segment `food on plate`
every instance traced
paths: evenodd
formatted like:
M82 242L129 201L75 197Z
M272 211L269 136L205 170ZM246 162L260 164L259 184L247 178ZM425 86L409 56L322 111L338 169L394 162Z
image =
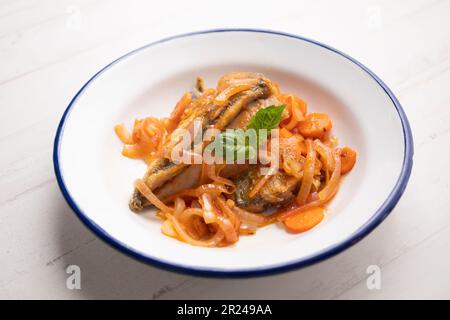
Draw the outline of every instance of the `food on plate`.
M274 223L280 223L290 232L297 233L307 231L321 222L325 215L325 207L337 192L342 175L351 171L355 164L357 153L349 147L337 148L337 139L331 135L332 119L326 113L308 112L306 102L297 96L282 92L277 84L259 73L245 72L232 72L220 78L215 88L206 88L204 81L199 77L192 91L183 94L169 117L160 119L152 117L136 120L130 133L122 123L115 126L115 132L124 145L122 155L135 159L142 159L149 165L144 176L136 181L129 205L132 211L139 212L150 206L157 208L157 216L162 219L162 232L166 235L197 246L212 247L223 247L237 242L240 236L255 234L258 228Z

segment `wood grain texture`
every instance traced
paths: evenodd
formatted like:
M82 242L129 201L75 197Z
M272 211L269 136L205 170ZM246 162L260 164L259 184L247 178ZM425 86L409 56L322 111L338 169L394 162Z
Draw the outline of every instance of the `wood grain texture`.
M146 299L223 298L357 299L376 298L450 298L450 172L446 169L450 159L450 1L313 1L259 1L257 14L251 14L253 6L250 2L229 1L218 10L206 2L168 1L62 1L2 0L0 4L0 241L0 298L55 298L59 299L136 298ZM407 190L392 214L370 235L353 247L327 261L296 271L271 277L237 280L204 279L171 273L139 263L119 253L102 242L81 224L64 201L55 181L51 159L53 139L60 116L75 93L96 71L117 57L135 48L165 36L191 31L219 27L247 27L272 29L294 33L321 41L350 54L376 72L393 90L401 102L410 120L415 141L414 169ZM66 267L70 264L80 265L82 272L82 290L66 289ZM382 273L382 290L368 290L366 268L373 264L380 266Z

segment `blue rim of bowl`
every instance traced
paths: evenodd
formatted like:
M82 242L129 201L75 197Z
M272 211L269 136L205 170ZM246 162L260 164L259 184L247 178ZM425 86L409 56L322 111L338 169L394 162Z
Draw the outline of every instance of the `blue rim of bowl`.
M122 252L140 261L171 271L193 275L209 277L247 277L264 276L289 271L310 265L326 259L339 253L356 243L367 235L382 222L397 204L405 189L411 173L413 160L413 139L409 123L405 113L400 103L385 83L369 69L358 61L343 52L317 41L288 33L264 29L237 28L235 29L214 29L187 33L173 36L153 42L126 54L112 62L96 73L78 92L71 101L64 113L58 126L54 142L53 159L55 173L58 184L64 197L69 205L83 223L105 242ZM177 39L205 34L226 32L238 32L261 33L292 38L319 46L335 53L347 59L365 71L385 92L390 98L398 113L402 124L404 137L404 158L400 175L393 189L387 198L371 218L362 226L346 239L312 255L278 265L247 269L227 271L222 269L204 268L174 264L149 256L130 247L114 238L87 216L79 207L71 196L64 182L59 163L59 149L65 122L72 108L83 91L101 74L122 60L140 51L155 45Z

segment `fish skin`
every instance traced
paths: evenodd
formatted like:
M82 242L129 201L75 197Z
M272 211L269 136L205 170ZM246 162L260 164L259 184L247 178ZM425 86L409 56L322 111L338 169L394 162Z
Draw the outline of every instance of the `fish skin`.
M226 127L230 129L235 129L246 128L250 121L253 116L260 110L273 105L279 105L280 101L273 95L271 95L265 99L259 99L248 104L248 105L244 106L242 110L239 115Z
M167 198L177 193L187 189L195 188L200 186L200 181L202 170L202 165L198 164L194 165L191 165L183 170L183 171L172 179L168 181L155 191L155 195L160 199L164 201ZM250 165L246 164L229 164L224 167L221 171L220 176L226 178L234 178L249 168Z
M194 120L198 118L202 119L202 125L203 129L208 126L212 126L217 129L222 130L238 115L244 106L255 100L268 97L270 94L270 89L263 78L257 80L256 85L249 89L240 93L233 97L229 103L221 107L219 107L212 102L207 103L206 107L202 107L198 102L196 107L188 108L185 117L183 117L178 127L174 132L180 128L187 130ZM151 162L143 180L151 190L154 190L183 171L189 164L175 164L169 159L162 158L156 159ZM134 189L132 196L129 202L129 206L132 211L137 212L142 211L145 206L149 205L148 201L144 198L138 190ZM194 103L201 99L199 97Z
M216 129L222 130L234 119L238 116L244 106L258 99L267 98L270 94L270 90L267 85L264 79L259 79L256 85L250 89L242 92L231 98L231 100L226 107L214 112L211 124L213 124Z
M186 168L176 176L172 179L167 181L166 183L161 186L161 188L155 191L155 194L158 198L163 200L174 194L175 194L184 190L193 188L197 187L199 181L201 176L202 168L202 164L194 164Z
M271 205L280 206L284 205L290 202L294 199L295 195L294 191L297 189L300 180L292 176L285 174L281 172L277 172L273 177L269 179L259 192L259 195L263 200Z
M252 188L257 182L261 176L259 172L259 166L255 166L253 169L245 173L234 180L236 187L236 194L235 199L236 205L246 210L257 213L263 211L269 207L279 207L289 204L294 198L299 185L300 180L292 176L290 176L282 172L277 172L271 177L253 198L249 199L248 194Z

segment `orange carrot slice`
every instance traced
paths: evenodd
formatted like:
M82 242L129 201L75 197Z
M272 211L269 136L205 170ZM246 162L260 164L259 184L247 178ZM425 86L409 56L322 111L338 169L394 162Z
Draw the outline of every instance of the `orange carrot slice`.
M114 129L121 142L125 144L133 144L134 142L132 136L132 134L128 131L123 123L120 123L114 127Z
M302 211L296 214L290 216L283 221L288 231L295 233L298 233L306 231L312 228L318 224L323 220L324 216L324 209L321 207L316 207L305 211Z
M280 137L283 138L289 138L293 136L293 132L292 134L288 129L284 128L281 128L279 132Z
M355 164L357 155L355 151L352 149L348 147L343 147L340 152L341 164L341 174L344 174L348 172L352 169Z

